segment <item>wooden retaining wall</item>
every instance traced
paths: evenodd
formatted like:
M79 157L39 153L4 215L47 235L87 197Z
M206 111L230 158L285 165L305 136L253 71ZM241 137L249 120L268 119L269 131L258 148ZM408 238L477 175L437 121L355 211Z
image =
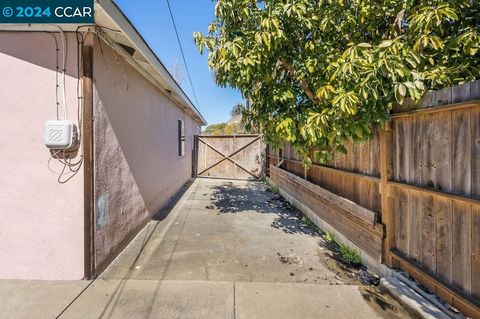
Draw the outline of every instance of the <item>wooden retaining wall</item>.
M382 251L383 226L376 222L376 214L354 203L324 189L314 184L283 169L278 168L272 165L270 168L270 177L280 188L306 205L319 217L345 236L359 247L370 256L377 261L381 261Z
M378 220L385 228L382 253L383 261L387 266L403 268L428 288L468 315L480 319L480 80L467 84L429 93L416 105L408 101L403 105L397 105L394 109L391 120L385 127L374 132L374 138L360 145L347 144L348 154L335 154L334 159L325 165L316 162L311 169L305 171L300 158L287 144L279 151L269 150L270 163L274 165L283 159L282 169L378 214ZM292 187L293 181L281 180L282 187ZM357 224L354 229L362 229L363 225ZM339 229L347 237L352 235ZM279 174L275 169L274 177ZM298 190L297 196L303 196Z

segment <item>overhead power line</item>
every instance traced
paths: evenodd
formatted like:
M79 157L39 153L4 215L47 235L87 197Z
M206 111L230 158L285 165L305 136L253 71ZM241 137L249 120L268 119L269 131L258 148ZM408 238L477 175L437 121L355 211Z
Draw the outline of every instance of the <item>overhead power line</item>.
M183 60L189 80L195 100L198 107L200 110L200 106L196 94L191 76L189 70L188 66L183 49L180 39L178 31L173 13L170 4L169 0L166 0L170 15L174 28L176 36L180 49Z

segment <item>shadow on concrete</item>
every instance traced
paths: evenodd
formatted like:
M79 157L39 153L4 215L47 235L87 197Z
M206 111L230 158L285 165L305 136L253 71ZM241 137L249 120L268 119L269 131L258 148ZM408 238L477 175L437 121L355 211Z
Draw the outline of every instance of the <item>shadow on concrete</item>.
M240 187L232 182L226 181L221 184L212 187L211 203L221 214L227 214L247 212L268 213L272 213L277 209L270 202L269 194L266 194L264 185L257 182L247 182Z
M135 264L136 264L143 252L146 246L155 232L159 225L159 223L152 224L150 223L146 225L146 229L142 235L143 237L141 247L138 251L133 262L131 262L128 272L121 280L104 306L98 318L112 318L114 310L115 310L126 287L128 280L131 279ZM152 219L159 222L165 219L180 200L191 187L193 181L192 180L184 184L180 190L175 195L171 197L167 204L156 213ZM151 310L153 306L154 298L153 296L149 308ZM155 290L158 291L160 288L160 282Z
M260 182L245 182L245 184L240 186L231 182L225 181L223 184L212 186L212 194L210 198L211 204L206 207L208 209L216 209L221 214L236 214L246 212L252 212L262 214L275 214L276 216L270 227L278 229L288 234L306 234L316 237L320 236L313 226L306 223L303 219L303 215L279 195L274 193L264 184Z
M156 213L152 219L156 221L161 221L165 219L180 200L189 189L192 186L193 180L190 180L185 183L181 188L181 189L177 191L161 209Z
M370 286L361 286L359 289L364 300L379 314L384 318L395 319L400 319L405 318L405 311L401 311L403 310L398 308L400 306L396 300L388 293L374 287Z

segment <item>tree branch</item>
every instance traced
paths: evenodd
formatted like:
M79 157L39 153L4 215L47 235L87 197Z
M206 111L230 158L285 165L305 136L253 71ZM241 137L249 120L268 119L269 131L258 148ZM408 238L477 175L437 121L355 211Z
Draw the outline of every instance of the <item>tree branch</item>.
M286 58L280 58L280 60L279 60L281 64L288 73L297 81L298 81L300 86L307 96L312 102L314 104L318 104L318 100L315 95L310 88L306 80L304 79L297 79L296 70L294 66L290 63L288 62Z

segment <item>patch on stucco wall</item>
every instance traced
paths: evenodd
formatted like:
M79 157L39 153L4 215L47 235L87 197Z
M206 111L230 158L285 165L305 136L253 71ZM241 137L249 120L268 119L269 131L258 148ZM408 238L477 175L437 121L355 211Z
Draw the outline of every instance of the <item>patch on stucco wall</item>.
M96 209L96 229L100 229L105 226L108 222L109 216L109 194L110 193L106 192L97 200Z

